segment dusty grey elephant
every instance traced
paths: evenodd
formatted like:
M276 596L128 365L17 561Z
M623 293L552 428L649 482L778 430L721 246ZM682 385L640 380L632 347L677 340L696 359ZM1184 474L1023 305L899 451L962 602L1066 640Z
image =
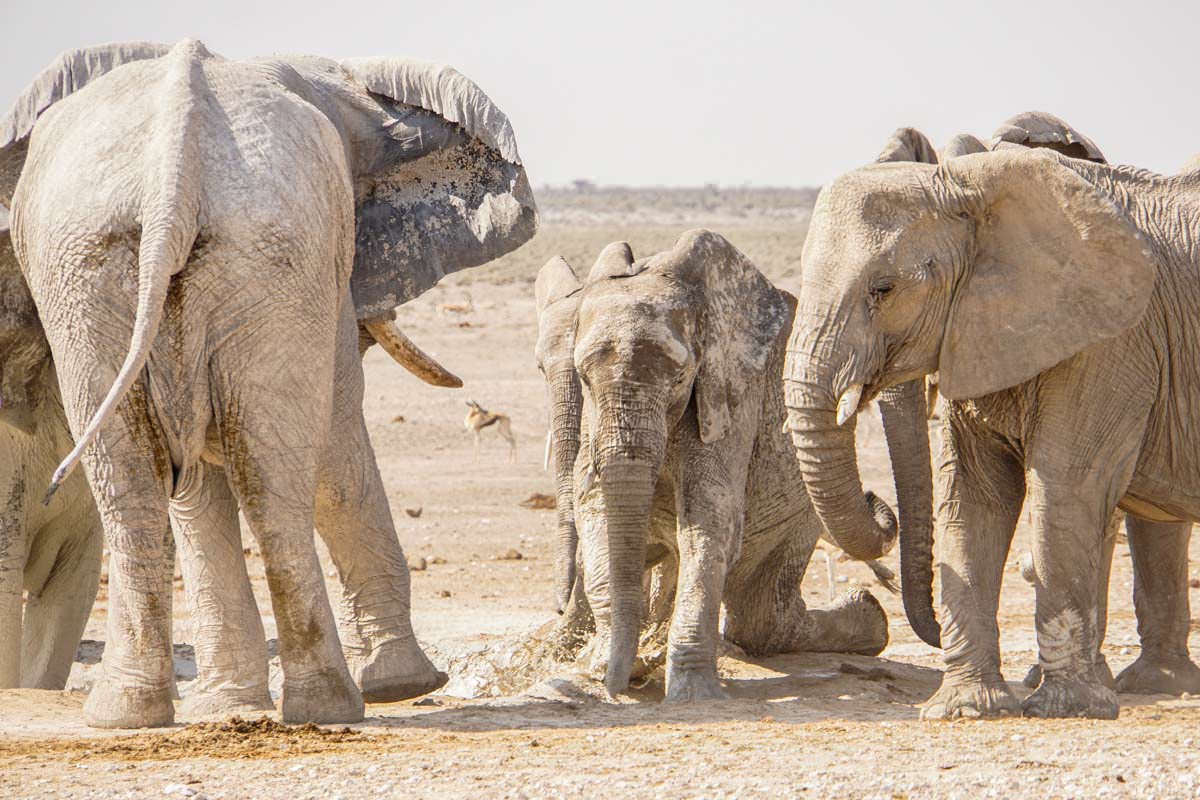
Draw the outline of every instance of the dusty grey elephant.
M942 501L937 515L945 672L941 688L923 710L929 719L1023 712L1032 716L1116 716L1118 700L1094 670L1105 527L1118 506L1142 519L1177 523L1200 518L1200 449L1188 410L1200 403L1200 380L1193 351L1200 337L1195 316L1180 310L1200 303L1200 265L1190 244L1200 233L1200 184L1187 176L1172 178L1020 148L954 158L941 165L887 164L856 170L827 185L818 199L803 256L803 281L785 374L790 426L811 487L831 458L854 459L839 425L882 388L940 370L940 391L954 403L946 421L939 467ZM1037 585L1036 621L1043 681L1021 706L1002 679L996 612L1003 566L1023 499L1033 514L1033 564ZM1142 655L1170 664L1186 657L1187 595L1164 593L1158 642L1147 642ZM1134 562L1144 581L1171 581L1187 564L1169 537L1150 541ZM827 526L837 523L826 503L813 499ZM848 503L859 487L853 481L843 488Z
M546 382L551 413L546 465L553 461L555 473L558 549L555 570L556 607L562 617L551 636L554 656L560 660L574 659L589 641L597 648L602 644L594 640L595 624L578 567L580 558L575 508L575 470L581 440L587 437L582 431L583 400L579 375L574 365L574 341L577 312L582 286L573 269L562 256L555 256L542 267L534 284L539 327L534 359ZM643 582L645 610L638 650L645 653L639 672L654 666L664 646L674 603L678 561L673 545L648 552ZM665 498L659 502L658 514L669 527L674 525L673 510Z
M614 243L601 253L579 297L573 357L584 395L583 434L575 481L586 592L601 639L608 638L605 686L612 695L627 689L643 612L643 569L657 552L677 551L679 573L667 653L667 700L680 701L722 696L716 673L719 612L725 602L724 638L754 655L800 649L879 653L887 642L886 616L869 592L855 592L830 609L807 609L798 588L821 528L806 495L782 424L785 412L778 380L793 300L770 284L730 242L708 230L685 232L671 250L635 262L627 243ZM870 495L855 500L870 528L838 543L853 555L880 556L896 539L895 521L885 504ZM923 421L918 396L912 410ZM922 467L929 470L927 446Z
M46 479L73 445L47 345L34 305L15 258L8 233L7 211L0 205L0 453L0 636L0 689L22 687L61 689L65 684L97 592L101 566L102 528L84 476L72 476L48 507L40 502Z
M174 46L118 45L68 53L33 83L0 126L0 201L11 201L13 242L51 347L76 448L55 473L57 485L82 458L110 547L110 603L104 669L84 708L90 725L147 727L172 721L170 642L164 636L160 545L172 498L194 522L201 554L234 540L230 500L236 500L263 553L279 632L285 676L281 709L286 720L343 721L362 719L363 699L397 699L426 692L444 680L415 643L409 616L409 578L362 418L358 320L379 339L395 333L390 309L427 289L448 272L485 262L525 242L537 226L532 197L507 119L474 84L450 69L395 58L335 62L311 56L227 62L191 39ZM310 536L314 525L327 543L355 612L342 631L344 657ZM197 577L217 585L241 579L217 568Z

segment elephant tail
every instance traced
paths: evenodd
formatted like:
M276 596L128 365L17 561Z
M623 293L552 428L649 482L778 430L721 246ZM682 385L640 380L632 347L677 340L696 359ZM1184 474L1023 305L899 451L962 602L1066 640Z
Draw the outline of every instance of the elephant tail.
M197 177L200 101L204 78L201 61L212 55L196 40L185 40L176 45L164 59L165 74L158 86L157 118L151 128L161 133L147 148L140 215L141 235L138 256L138 294L130 345L118 375L74 447L57 468L43 502L47 505L61 483L71 474L86 449L142 374L163 317L171 277L183 270L199 232L199 190Z

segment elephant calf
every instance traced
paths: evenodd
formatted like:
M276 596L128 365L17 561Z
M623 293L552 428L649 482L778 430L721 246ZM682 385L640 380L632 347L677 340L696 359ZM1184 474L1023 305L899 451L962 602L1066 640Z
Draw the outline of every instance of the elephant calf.
M799 587L821 527L807 497L788 439L781 431L785 413L780 377L794 300L768 282L739 251L718 234L697 229L684 234L670 251L635 262L627 243L615 243L603 251L582 289L561 259L550 261L539 278L540 343L537 354L554 396L559 494L573 500L582 548L583 582L600 636L610 642L604 683L613 695L628 687L643 616L645 567L678 557L678 577L670 623L667 675L668 701L722 697L716 671L719 608L726 606L724 637L753 654L806 650L878 654L888 640L887 617L868 591L853 592L832 608L807 610ZM884 503L868 496L878 556L895 540L895 521ZM565 516L559 590L560 603L569 598L575 533ZM580 406L583 423L577 437L559 422L570 420L570 403ZM574 479L566 483L570 461L574 462ZM564 334L553 336L555 316Z

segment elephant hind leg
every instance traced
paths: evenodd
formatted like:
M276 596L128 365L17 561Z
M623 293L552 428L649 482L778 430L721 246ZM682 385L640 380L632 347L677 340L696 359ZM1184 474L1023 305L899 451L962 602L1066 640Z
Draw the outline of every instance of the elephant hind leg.
M394 702L426 694L445 684L448 676L433 666L416 640L410 617L410 573L397 534L362 413L363 375L357 347L357 328L351 304L345 303L339 332L331 429L318 473L315 513L318 532L326 544L341 579L340 630L349 667L367 702Z
M150 412L143 382L135 386L83 456L109 550L109 573L106 643L99 676L83 708L89 726L107 728L136 728L169 725L174 719L171 644L171 577L164 533L170 529L167 507L171 473L169 459L154 456L167 453L165 441ZM98 400L79 407L67 401L73 429L78 430L90 419ZM64 390L64 400L72 394Z
M1134 571L1134 599L1142 650L1135 662L1122 671L1116 680L1119 691L1139 694L1200 692L1200 669L1190 658L1188 644L1190 620L1188 574L1188 549L1192 525L1188 523L1159 523L1146 521L1129 515L1126 524Z
M332 369L331 347L321 348L322 337L331 341L333 331L321 332L315 320L287 325L275 319L227 341L213 357L214 407L228 482L262 554L278 632L284 678L281 702L282 718L287 722L345 723L362 720L363 698L352 680L343 657L312 534L319 452L326 439ZM312 343L304 358L286 357L299 341Z
M268 689L268 655L262 622L252 591L243 553L237 505L222 469L200 461L181 477L171 504L172 525L179 545L181 569L194 627L197 675L193 691L183 705L188 718L249 712L274 708Z
M98 590L102 555L102 532L98 525L87 525L86 530L74 532L57 552L51 572L39 591L29 594L25 605L22 654L21 685L30 688L62 690L65 685Z

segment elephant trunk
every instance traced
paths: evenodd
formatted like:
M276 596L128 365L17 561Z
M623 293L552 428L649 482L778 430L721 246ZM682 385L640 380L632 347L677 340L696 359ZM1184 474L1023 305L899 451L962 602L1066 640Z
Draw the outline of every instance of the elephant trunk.
M551 374L549 380L552 405L552 421L550 439L555 468L557 529L558 542L555 573L556 577L555 592L558 613L562 614L571 597L576 580L576 558L578 539L574 510L574 467L580 444L580 430L582 407L582 396L579 378L574 366L568 363Z
M940 628L934 613L932 587L933 511L933 491L925 400L925 383L919 379L884 390L879 397L879 405L889 452L897 497L903 602L910 625L922 640L934 647L940 647Z
M600 627L608 626L610 634L605 686L613 696L627 690L637 650L643 614L643 576L653 498L666 447L665 409L651 400L632 400L620 386L611 397L599 397L595 431L590 442L593 479L585 501L600 511L600 525L588 526L589 541L585 543L585 579L588 599Z
M878 559L889 551L895 543L896 528L876 518L884 515L874 513L880 505L873 496L864 497L857 464L855 445L855 417L851 414L844 424L838 424L836 403L822 387L830 386L833 380L820 377L795 377L788 369L786 381L786 402L789 409L788 424L806 488L820 519L834 541L853 558L864 560Z
M636 655L643 612L643 583L646 543L657 471L644 464L614 463L602 469L597 484L604 501L604 536L607 546L607 564L601 564L600 584L603 588L600 592L589 591L589 600L597 617L607 617L610 631L609 652L604 684L610 694L615 695L627 690Z

